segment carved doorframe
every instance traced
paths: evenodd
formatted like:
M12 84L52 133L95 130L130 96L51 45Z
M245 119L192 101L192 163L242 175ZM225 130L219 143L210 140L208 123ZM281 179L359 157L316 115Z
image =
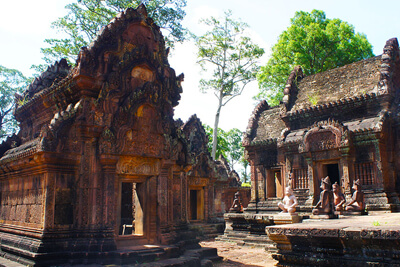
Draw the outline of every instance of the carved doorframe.
M325 175L323 169L325 164L338 164L340 180L343 192L347 193L349 189L350 179L350 172L349 168L351 165L350 151L352 142L350 132L346 126L334 120L316 122L310 129L303 134L303 139L299 147L299 152L303 154L308 164L309 185L310 189L310 196L314 198L313 203L317 201L319 195L321 178Z
M116 202L116 222L114 230L118 247L129 246L145 243L155 243L157 239L157 231L153 230L157 228L157 216L160 216L157 211L157 190L153 190L157 187L157 178L160 174L161 166L161 160L156 158L142 157L128 156L124 156L120 156L116 166L117 179ZM121 196L122 184L123 182L140 184L143 201L142 207L143 217L143 235L127 235L125 236L119 235L119 229L121 222Z

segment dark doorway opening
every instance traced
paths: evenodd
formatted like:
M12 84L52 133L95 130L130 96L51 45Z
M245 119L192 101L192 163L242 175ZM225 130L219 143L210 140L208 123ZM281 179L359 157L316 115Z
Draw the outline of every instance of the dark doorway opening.
M190 190L190 219L193 220L197 220L197 205L198 207L197 198L197 190Z
M340 186L340 181L339 168L338 164L327 164L325 165L327 176L329 176L332 185L333 184L337 182Z

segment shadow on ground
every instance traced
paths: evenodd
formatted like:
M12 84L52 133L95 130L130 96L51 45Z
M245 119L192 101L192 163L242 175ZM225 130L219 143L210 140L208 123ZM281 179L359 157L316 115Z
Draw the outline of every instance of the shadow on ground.
M223 257L223 260L217 263L214 263L214 266L220 267L224 266L229 267L263 267L274 266L277 262L272 258L271 253L267 252L263 247L243 246L239 246L233 242L227 242L208 240L210 241L203 241L199 244L203 247L217 248L219 256Z

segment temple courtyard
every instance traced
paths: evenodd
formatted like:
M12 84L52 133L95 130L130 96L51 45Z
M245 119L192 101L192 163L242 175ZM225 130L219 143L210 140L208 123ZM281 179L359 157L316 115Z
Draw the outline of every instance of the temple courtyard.
M310 232L308 238L312 237L312 234L316 234L316 230L322 230L326 233L337 231L337 232L344 231L363 234L374 233L375 239L379 235L383 238L389 240L396 240L397 243L400 230L400 213L370 212L370 215L360 216L343 216L338 219L323 219L319 220L311 219L306 219L301 223L288 225L274 226L270 228L277 229L281 228L286 230L297 229L305 233ZM213 239L200 242L202 247L209 248L217 248L219 257L223 257L221 261L214 262L213 265L218 267L227 266L250 266L275 266L278 262L271 257L274 252L266 251L263 246L244 246L238 245L234 242L216 241ZM0 266L21 267L25 265L9 261L0 257ZM167 266L160 263L149 263L145 266ZM141 266L132 264L123 266ZM171 261L172 266L182 266L180 265L175 265ZM96 265L81 265L87 267ZM117 266L115 265L106 265L109 266Z

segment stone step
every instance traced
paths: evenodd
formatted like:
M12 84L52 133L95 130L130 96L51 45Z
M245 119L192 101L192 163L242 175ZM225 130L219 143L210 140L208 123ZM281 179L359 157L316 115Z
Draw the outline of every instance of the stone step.
M217 255L217 249L213 248L201 248L195 249L188 250L180 257L161 260L156 261L142 264L135 264L131 266L141 266L148 267L152 266L157 267L179 267L183 266L198 267L212 267L214 262L220 261L222 258Z

